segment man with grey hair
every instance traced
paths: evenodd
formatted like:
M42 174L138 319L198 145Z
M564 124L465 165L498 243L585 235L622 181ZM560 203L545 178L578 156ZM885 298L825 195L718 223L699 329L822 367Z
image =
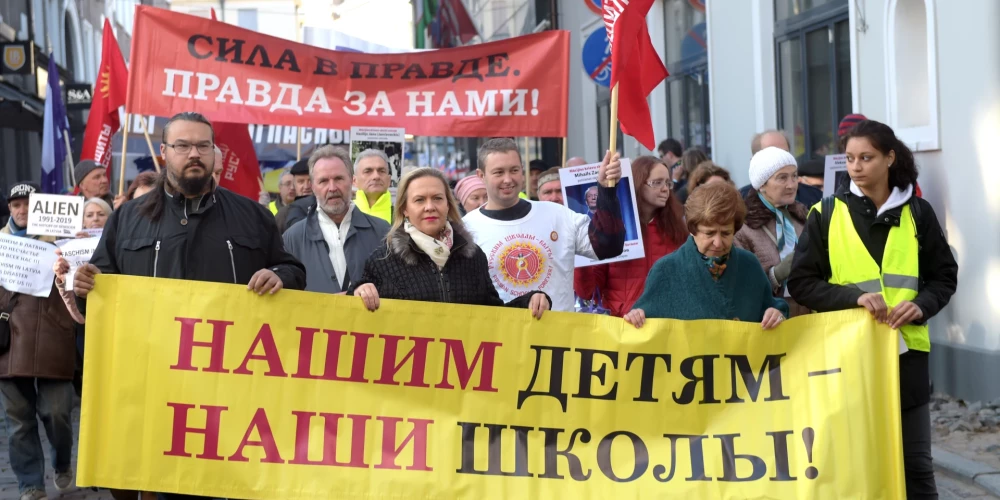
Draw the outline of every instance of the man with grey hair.
M283 234L285 249L305 265L307 277L306 290L324 293L341 293L349 289L353 280L361 279L366 259L378 246L389 230L389 224L380 218L364 213L350 200L354 173L347 151L328 144L316 150L309 158L308 164L315 204L304 219L295 223Z
M383 151L376 149L367 149L357 155L354 166L356 174L354 181L357 190L355 202L362 212L381 218L388 223L392 223L392 204L391 195L388 191L391 181L389 159Z
M221 177L225 169L222 150L220 149L218 145L214 145L214 152L215 162L214 169L212 175L216 186L220 186Z
M786 151L790 151L789 143L783 131L775 129L769 129L754 135L751 142L751 154L754 155L761 150L771 147L776 147Z
M278 199L269 203L269 208L273 214L277 214L279 210L289 205L295 201L295 188L292 174L288 170L284 170L279 177L278 188Z

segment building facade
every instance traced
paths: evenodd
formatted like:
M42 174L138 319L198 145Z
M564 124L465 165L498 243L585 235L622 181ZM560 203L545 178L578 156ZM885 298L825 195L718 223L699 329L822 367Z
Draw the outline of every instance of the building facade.
M105 3L98 0L7 0L0 3L0 43L15 42L31 42L34 46L27 64L32 64L31 74L0 74L0 185L6 186L18 180L40 180L41 147L45 89L48 75L47 69L50 55L56 60L64 87L71 84L93 84L99 62L101 38L101 25L105 15ZM76 110L69 113L74 150L78 153L86 118L86 111Z
M30 75L0 74L0 185L5 186L18 180L40 180L42 122L49 55L54 58L59 68L64 93L70 88L91 88L96 80L101 56L104 19L110 20L120 46L127 61L135 7L141 4L167 7L167 0L5 0L0 3L0 43L29 42L33 44L33 69ZM63 96L68 108L74 162L78 160L89 107L89 102L74 103Z
M992 147L1000 131L1000 43L995 43L1000 19L1000 3L993 0L969 0L958 6L938 0L656 0L647 18L651 39L672 75L648 97L657 141L672 137L710 152L714 162L729 169L738 185L747 184L751 136L771 127L785 130L797 158L814 158L837 152L836 128L843 115L856 112L889 124L915 152L924 197L933 205L961 268L958 290L950 305L930 322L933 345L931 361L935 388L968 399L1000 398L1000 294L1000 177L996 173ZM569 154L596 161L608 143L607 88L596 84L583 68L581 48L592 31L603 29L603 19L587 0L564 0L558 3L559 25L572 32ZM620 149L630 158L649 152L626 136Z

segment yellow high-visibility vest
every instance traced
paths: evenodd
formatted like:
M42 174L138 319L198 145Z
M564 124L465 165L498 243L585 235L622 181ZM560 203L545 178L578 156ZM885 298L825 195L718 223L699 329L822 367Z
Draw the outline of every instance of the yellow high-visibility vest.
M269 203L269 210L271 211L272 215L276 215L278 211L278 208L276 204L276 201L273 201Z
M829 283L853 287L868 293L880 293L889 307L894 307L903 301L911 301L918 295L920 279L919 266L919 245L915 223L909 204L903 206L899 226L890 229L883 256L881 268L870 255L854 226L847 204L837 198L830 221L828 238L830 263L832 274ZM929 330L926 325L906 325L899 329L909 350L930 352ZM812 208L820 213L821 202Z
M356 191L355 203L360 211L366 214L383 219L388 223L392 224L392 210L393 210L390 191L386 191L375 201L374 205L370 205L364 192L360 190Z

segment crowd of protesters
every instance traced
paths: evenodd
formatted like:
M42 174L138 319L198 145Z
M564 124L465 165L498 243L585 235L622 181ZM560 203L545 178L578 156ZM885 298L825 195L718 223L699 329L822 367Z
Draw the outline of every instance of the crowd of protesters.
M526 166L513 139L488 139L479 147L476 171L450 187L441 171L421 167L403 175L392 203L389 160L380 150L365 150L352 159L345 149L325 145L281 175L277 199L251 200L218 187L219 155L211 123L197 112L174 115L163 129L161 153L166 163L162 174L144 173L135 179L125 195L111 196L105 168L88 160L76 165L75 178L85 202L84 229L102 231L93 258L71 277L65 259L56 260L54 292L46 299L0 290L0 311L10 315L10 346L0 357L0 398L8 419L11 462L23 500L45 499L43 455L36 416L40 417L51 444L56 489L65 490L73 485L71 412L79 392L87 298L99 273L239 284L255 294L274 294L285 288L357 296L370 311L379 310L382 298L523 308L539 320L547 310L572 312L585 302L640 329L652 318L686 320L709 319L752 322L770 330L792 316L861 307L900 332L908 350L899 358L906 488L910 498L937 498L930 452L928 337L927 322L948 303L957 285L957 266L931 205L917 196L914 156L888 126L853 114L839 132L851 182L822 199L822 172L813 159L796 160L781 131L764 131L751 139L752 160L745 167L752 184L738 191L727 168L712 163L705 153L669 138L660 144L658 156L642 156L631 162L632 182L645 254L644 258L577 268L576 255L602 261L623 254L626 229L616 184L623 174L618 155L609 151L600 164L597 186L587 193L588 215L565 207L559 169L536 159ZM2 233L27 238L27 198L39 188L24 181L11 186L6 203L11 215ZM520 279L520 272L535 275L539 261L527 250L495 251L523 235L546 242L546 280ZM150 493L111 491L115 499L149 498ZM587 164L584 158L571 158L566 167ZM159 493L166 500L194 497Z

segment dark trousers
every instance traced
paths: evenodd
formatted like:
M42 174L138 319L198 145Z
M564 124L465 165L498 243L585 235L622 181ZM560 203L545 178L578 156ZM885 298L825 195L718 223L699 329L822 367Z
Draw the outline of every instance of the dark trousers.
M11 468L17 477L19 490L23 492L30 488L44 490L44 455L38 427L39 418L52 446L52 467L56 472L70 471L74 438L71 415L73 407L73 389L70 381L32 378L10 378L0 380L0 401L6 414L6 422Z
M931 451L931 425L929 404L925 404L902 411L902 437L906 493L909 500L938 500Z

